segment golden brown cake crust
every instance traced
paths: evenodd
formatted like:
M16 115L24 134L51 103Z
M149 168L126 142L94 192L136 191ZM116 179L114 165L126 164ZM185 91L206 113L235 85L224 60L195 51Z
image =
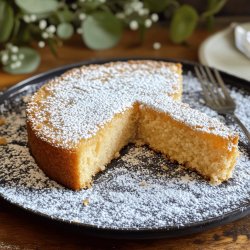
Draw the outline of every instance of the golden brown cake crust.
M38 165L46 174L48 176L59 183L74 190L80 189L81 187L79 180L80 180L79 172L78 167L78 162L77 151L70 151L66 149L55 147L37 137L30 125L28 121L27 123L28 143L32 154L35 158Z
M177 134L181 124L186 124L187 130L191 130L194 135L197 130L200 136L197 143L202 145L206 134L211 138L220 138L224 143L222 152L223 159L219 156L215 160L215 154L211 153L209 161L213 163L215 172L205 171L204 175L220 182L229 178L237 153L237 143L238 137L216 119L208 117L204 114L192 109L187 105L173 100L180 100L182 92L182 86L181 65L172 63L149 61L128 61L127 63L121 62L86 66L68 71L60 77L50 81L34 94L27 106L27 121L28 141L31 152L39 166L50 178L74 190L89 186L94 175L105 168L105 167L126 144L137 138L137 123L142 110L146 107L152 109L156 116L160 113L172 119L172 125L176 124ZM148 142L149 146L167 155L175 161L178 156L171 157L171 153L164 150L164 146L159 147L160 137L157 142ZM147 134L146 130L155 132L157 127L147 126L143 131L140 138L147 142L147 138L143 138L143 134ZM197 169L198 164L194 162L189 167L195 169L203 175L203 166ZM207 145L211 152L217 151L213 147L214 143L210 141ZM160 124L157 129L162 136L166 131L160 131L164 124ZM233 163L228 167L227 155L232 158ZM216 165L220 167L225 174L218 173ZM185 159L180 156L180 163L185 164ZM186 147L185 151L190 151L190 147ZM171 141L171 136L164 139ZM175 146L182 147L181 142Z

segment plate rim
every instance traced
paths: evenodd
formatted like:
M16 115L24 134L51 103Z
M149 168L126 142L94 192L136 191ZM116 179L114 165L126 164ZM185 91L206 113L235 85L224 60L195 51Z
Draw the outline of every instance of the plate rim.
M60 219L24 206L8 199L7 197L0 193L0 198L17 207L30 213L57 223L61 223L65 225L70 225L93 235L110 238L143 239L169 238L182 236L205 231L209 229L229 223L244 217L250 214L250 202L246 203L244 207L238 208L222 215L201 221L200 222L190 223L183 226L174 226L150 228L114 228L98 226ZM99 59L95 58L61 66L28 78L12 86L4 91L0 95L0 104L3 104L6 99L17 94L27 86L33 85L37 81L47 80L61 74L66 71L76 67L80 67L81 65L100 64L117 61L140 60L150 60L171 62L180 63L185 67L189 67L191 71L195 65L200 65L200 63L187 60L182 60L163 57L122 57L120 58L103 58ZM223 77L224 75L228 79L232 79L233 83L237 79L235 86L243 87L246 91L250 90L250 82L244 79L242 79L224 72L221 72Z

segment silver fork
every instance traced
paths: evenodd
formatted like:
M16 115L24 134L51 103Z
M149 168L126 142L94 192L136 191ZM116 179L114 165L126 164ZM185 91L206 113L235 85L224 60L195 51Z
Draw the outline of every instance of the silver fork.
M197 76L200 81L203 91L205 101L208 106L220 114L228 116L238 124L241 128L250 143L250 133L244 125L240 120L235 114L236 104L230 95L228 90L224 83L223 79L219 73L216 69L211 70L208 66L195 66L195 71Z

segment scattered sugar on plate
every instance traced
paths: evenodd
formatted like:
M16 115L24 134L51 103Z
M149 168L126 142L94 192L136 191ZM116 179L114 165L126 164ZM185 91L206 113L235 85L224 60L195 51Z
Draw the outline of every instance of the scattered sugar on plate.
M25 97L36 90L32 86L21 93L0 106L1 117L5 118L5 123L1 125L0 136L8 139L8 144L0 146L0 195L9 201L36 212L64 221L105 228L134 229L172 227L181 227L191 223L196 223L223 215L237 209L243 210L249 208L250 200L250 162L249 151L244 145L244 135L238 130L237 126L229 122L207 107L202 101L201 89L196 78L189 74L184 76L184 86L183 101L213 117L217 117L224 122L228 123L231 128L240 132L241 144L240 148L241 154L237 162L232 179L218 186L213 186L196 173L181 166L168 161L163 155L154 152L144 145L129 145L122 150L119 157L111 162L105 171L96 176L92 187L86 190L74 191L67 189L45 176L36 164L27 147L27 137L25 121ZM238 89L234 88L230 90L238 105L237 113L248 128L250 124L250 113L249 108L250 96Z

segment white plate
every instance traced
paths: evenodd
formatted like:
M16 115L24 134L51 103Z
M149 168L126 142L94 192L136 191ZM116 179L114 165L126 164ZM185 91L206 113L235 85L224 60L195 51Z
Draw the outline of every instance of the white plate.
M237 50L234 44L234 36L233 29L230 27L213 35L206 39L201 45L199 49L199 59L201 63L209 66L214 67L220 70L230 74L244 79L250 81L250 60Z

